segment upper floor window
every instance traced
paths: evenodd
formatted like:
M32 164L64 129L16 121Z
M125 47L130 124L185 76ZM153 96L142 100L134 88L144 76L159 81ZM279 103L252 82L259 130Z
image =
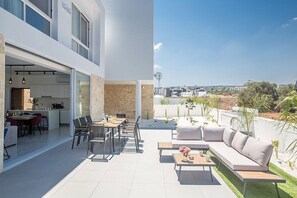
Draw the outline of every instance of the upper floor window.
M79 54L88 59L89 55L89 22L85 16L78 10L76 6L72 4L72 49Z
M50 32L52 12L52 0L22 0L24 1L18 0L0 0L0 7L2 7L19 18L26 21L29 24L44 33L50 36Z
M4 8L4 9L21 19L25 18L24 17L23 8L23 2L20 0L0 0L0 7Z

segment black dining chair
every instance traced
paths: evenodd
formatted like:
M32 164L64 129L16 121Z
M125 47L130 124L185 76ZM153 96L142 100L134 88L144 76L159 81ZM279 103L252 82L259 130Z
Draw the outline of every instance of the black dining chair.
M93 122L93 121L90 115L87 115L86 118L88 124L92 124Z
M126 118L126 114L116 114L116 118Z
M104 126L100 126L99 125L95 126L92 126L91 129L90 137L88 141L87 154L87 158L88 156L89 150L94 154L91 158L92 161L93 159L96 155L94 152L94 144L104 144L103 147L103 159L106 160L105 155L107 153L105 153L107 141L109 141L110 147L110 152L109 150L110 154L112 150L111 135L111 131L105 129Z
M76 136L77 138L77 147L78 145L79 143L80 145L80 140L82 136L84 141L86 139L89 137L90 133L89 128L87 127L82 127L80 121L79 123L79 119L74 119L73 122L75 129L74 128L74 133L73 137L72 146L71 148L73 149L74 144Z
M129 140L130 139L134 139L135 146L136 152L139 152L139 141L137 127L137 122L135 122L135 124L132 130L132 128L125 129L125 127L121 132L121 137L125 138L124 139L124 143L123 141L122 143L122 148L124 148L124 145L123 144L127 143Z

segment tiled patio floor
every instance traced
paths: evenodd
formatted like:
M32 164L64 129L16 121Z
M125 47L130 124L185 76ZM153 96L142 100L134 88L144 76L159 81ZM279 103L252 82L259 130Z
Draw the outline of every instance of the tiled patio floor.
M123 198L146 197L166 198L185 197L189 198L194 197L225 197L236 197L233 193L213 170L214 178L214 182L211 181L208 170L204 172L202 168L185 168L181 175L181 182L177 181L177 173L174 169L174 164L171 155L172 152L164 152L166 156L159 162L159 154L157 148L157 141L170 141L170 130L141 130L143 142L143 153L136 153L132 150L127 150L118 155L114 155L108 162L85 160L47 193L44 197L64 198L67 197L102 197L115 198L119 197Z

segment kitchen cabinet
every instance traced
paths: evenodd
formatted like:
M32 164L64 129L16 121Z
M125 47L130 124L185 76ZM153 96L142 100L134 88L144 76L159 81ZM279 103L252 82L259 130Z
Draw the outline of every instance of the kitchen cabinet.
M49 96L53 98L70 98L70 85L31 85L30 88L30 97L41 98L39 97L45 96Z
M68 110L62 110L61 108L60 113L60 124L70 124L70 111Z

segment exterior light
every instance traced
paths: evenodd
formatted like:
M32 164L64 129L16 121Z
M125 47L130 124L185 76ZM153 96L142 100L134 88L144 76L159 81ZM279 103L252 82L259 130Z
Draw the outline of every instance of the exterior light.
M12 84L11 71L11 65L10 67L10 75L9 84Z
M23 66L23 75L22 84L25 84L26 82L25 78L24 77L24 67L26 66Z

